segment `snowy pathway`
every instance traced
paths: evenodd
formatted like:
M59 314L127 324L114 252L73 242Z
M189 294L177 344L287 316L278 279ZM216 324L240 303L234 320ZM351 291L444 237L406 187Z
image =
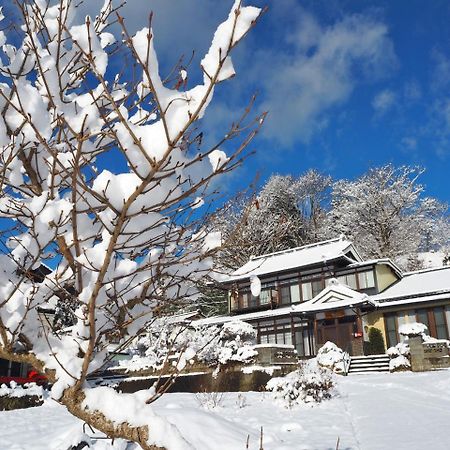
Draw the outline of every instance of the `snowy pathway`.
M448 430L450 423L450 371L419 374L378 374L343 377L338 378L339 397L314 407L305 406L287 410L273 403L269 393L246 393L238 397L237 393L224 394L220 407L205 411L194 394L167 394L154 404L156 411L176 423L185 438L192 443L195 450L244 450L247 438L250 434L250 450L259 450L259 429L263 426L264 450L335 450L338 437L340 450L450 450L450 441ZM66 450L70 441L81 435L81 423L56 404L50 403L41 407L25 410L0 413L0 450ZM100 441L94 450L111 449L110 445L99 447ZM117 444L116 449L125 448Z
M362 450L384 450L388 449L403 450L446 450L450 449L450 436L447 431L450 424L450 371L415 374L408 373L387 375L368 375L350 376L344 379L340 389L343 400L346 404L356 430L356 436Z

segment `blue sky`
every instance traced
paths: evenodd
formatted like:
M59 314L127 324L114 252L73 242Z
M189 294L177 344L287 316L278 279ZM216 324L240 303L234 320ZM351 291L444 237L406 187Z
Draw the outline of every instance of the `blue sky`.
M259 171L262 183L272 173L297 175L309 168L316 168L337 178L355 178L371 166L387 163L421 165L427 169L421 180L426 185L428 193L450 203L450 191L447 180L450 167L450 26L450 3L443 0L429 2L413 0L380 1L330 0L266 0L255 0L246 4L267 5L269 10L234 55L237 78L222 84L205 124L210 141L224 132L227 126L243 108L253 92L260 93L255 111L269 110L269 116L262 132L252 146L257 152L228 182L230 190L243 188ZM163 70L168 70L182 53L189 57L194 48L197 52L189 71L190 78L195 80L199 60L207 48L216 25L227 15L233 1L201 0L152 1L130 0L122 12L131 31L146 25L147 11L154 10L155 43ZM101 0L89 0L81 13L92 12Z

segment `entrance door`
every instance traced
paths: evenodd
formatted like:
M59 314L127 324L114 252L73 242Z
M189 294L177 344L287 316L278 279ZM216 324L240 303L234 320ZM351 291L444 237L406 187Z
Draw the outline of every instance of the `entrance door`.
M353 338L354 320L349 321L346 317L347 320L337 319L329 319L318 322L318 338L320 345L324 345L328 340L334 343L344 351L351 352L351 343ZM354 319L353 317L348 319Z

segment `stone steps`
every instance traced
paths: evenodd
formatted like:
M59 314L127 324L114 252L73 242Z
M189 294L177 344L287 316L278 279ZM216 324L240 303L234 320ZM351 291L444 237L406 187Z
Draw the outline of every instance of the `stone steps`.
M375 373L385 372L389 372L389 360L390 360L388 355L371 355L367 356L356 356L350 358L350 363L349 367L348 374Z

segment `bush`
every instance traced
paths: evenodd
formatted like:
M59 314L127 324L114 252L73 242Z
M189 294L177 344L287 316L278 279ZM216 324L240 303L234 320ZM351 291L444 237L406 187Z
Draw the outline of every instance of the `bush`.
M385 354L385 345L383 336L381 332L378 328L371 327L368 334L369 340L368 350L368 354L372 355L381 354Z
M393 372L404 371L411 370L411 366L409 358L410 358L410 349L408 343L400 343L395 346L388 349L387 353L390 358L390 371Z
M290 408L298 404L307 403L319 403L333 396L335 383L333 377L333 372L326 368L319 366L316 361L311 360L301 364L299 369L283 377L272 378L266 385L267 390L272 391L274 399L287 408Z
M345 373L345 360L348 355L334 343L328 341L318 350L316 358L318 365L329 369L336 373Z

